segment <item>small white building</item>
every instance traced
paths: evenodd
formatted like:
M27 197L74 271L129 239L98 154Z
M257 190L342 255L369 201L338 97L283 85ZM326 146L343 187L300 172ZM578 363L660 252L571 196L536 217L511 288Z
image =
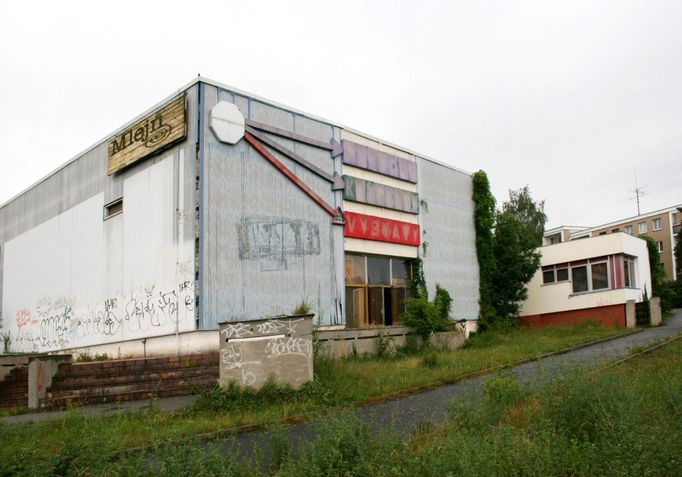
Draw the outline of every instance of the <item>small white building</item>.
M539 250L542 255L540 268L528 285L528 299L523 303L520 315L520 322L532 326L541 326L553 324L572 324L589 320L598 321L607 326L625 326L625 303L629 300L641 301L645 290L651 297L651 278L646 241L624 233L617 233L607 235L543 246Z

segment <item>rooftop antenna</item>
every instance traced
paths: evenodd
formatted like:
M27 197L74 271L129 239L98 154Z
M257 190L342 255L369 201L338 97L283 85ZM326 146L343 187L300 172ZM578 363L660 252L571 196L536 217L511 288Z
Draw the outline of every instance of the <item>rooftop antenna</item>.
M646 196L645 188L644 186L640 187L638 184L636 166L635 164L635 188L631 191L635 193L635 196L630 198L632 200L636 200L637 208L637 216L641 215L640 202L640 197Z

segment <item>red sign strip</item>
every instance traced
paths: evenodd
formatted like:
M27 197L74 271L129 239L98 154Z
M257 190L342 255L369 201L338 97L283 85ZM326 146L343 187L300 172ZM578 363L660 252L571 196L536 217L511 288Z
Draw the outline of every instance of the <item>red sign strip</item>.
M348 237L416 246L420 246L420 225L401 221L374 216L350 212L346 211L344 215L346 220L344 231L344 236Z

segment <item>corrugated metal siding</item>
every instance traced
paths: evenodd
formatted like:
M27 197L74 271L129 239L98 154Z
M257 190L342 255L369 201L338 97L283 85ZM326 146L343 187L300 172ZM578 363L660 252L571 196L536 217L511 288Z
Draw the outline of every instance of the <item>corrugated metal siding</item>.
M396 156L365 145L360 144L344 139L343 144L344 151L343 158L344 163L364 169L410 182L416 183L418 175L416 162Z
M342 227L331 225L331 217L278 171L243 140L233 146L218 143L209 128L205 128L204 170L202 176L203 200L203 301L202 328L216 328L220 321L261 318L265 316L291 312L303 300L310 303L313 311L325 324L340 323L343 292L343 256ZM339 131L329 125L214 87L206 86L205 117L219 99L234 102L247 118L324 141L340 137ZM280 161L334 208L341 203L341 192L332 192L330 183L278 153L270 150ZM268 136L331 174L340 167L329 152L272 135Z
M435 293L435 284L439 284L448 290L453 300L453 314L456 318L477 319L479 310L479 271L476 253L474 224L473 220L472 179L469 175L455 171L425 159L418 158L419 171L420 175L419 188L420 197L423 202L420 213L420 221L423 229L422 248L424 272L431 293Z
M348 200L415 214L419 213L419 198L417 193L412 192L350 176L344 174L343 178L345 185L343 197Z
M184 151L183 195L185 204L178 204L179 217L175 225L177 231L180 223L185 238L194 236L194 222L190 214L194 209L194 191L196 171L194 162L195 152L194 144L197 138L196 115L196 94L197 86L192 86L188 91L188 137L186 141L139 163L113 176L107 176L107 142L102 142L9 202L0 209L0 248L3 252L0 256L0 311L3 307L4 295L3 291L5 248L5 243L100 194L104 204L123 196L123 185L125 180L173 154L175 163L175 181L179 184L177 161L180 149ZM189 264L187 273L193 275L193 265ZM6 322L14 317L3 317Z

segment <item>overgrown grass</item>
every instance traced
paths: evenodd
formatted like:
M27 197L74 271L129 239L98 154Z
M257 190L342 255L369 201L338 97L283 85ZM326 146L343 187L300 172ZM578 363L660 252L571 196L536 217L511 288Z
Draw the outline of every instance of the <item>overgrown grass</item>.
M461 398L451 404L450 421L440 425L425 425L407 437L389 430L378 436L374 435L367 424L351 413L318 424L316 438L298 449L293 449L281 432L272 432L270 460L257 459L240 463L232 452L225 452L225 442L187 442L177 445L163 444L142 452L125 454L113 461L101 461L101 451L111 451L95 440L80 447L69 442L52 461L33 467L30 461L33 456L29 450L5 463L5 471L20 474L63 475L265 475L306 477L311 476L431 476L452 475L475 476L617 475L621 476L662 475L678 476L682 466L682 358L682 340L658 351L595 374L574 370L550 381L525 387L506 374L494 375L485 382L483 395L480 399ZM76 423L82 416L72 416Z
M402 350L390 357L356 357L338 361L320 357L315 364L315 380L298 391L270 385L258 392L233 387L225 390L217 389L204 393L193 407L177 413L162 413L154 406L146 412L107 417L87 417L75 409L65 420L28 424L0 425L0 474L49 475L55 466L84 469L96 468L94 460L107 462L126 449L139 446L152 446L156 452L185 452L177 443L188 437L238 426L290 420L309 413L336 411L364 403L455 380L458 376L487 368L534 357L541 354L621 332L591 324L567 328L517 329L507 333L491 333L475 337L465 348L453 352L431 349L416 351L414 347ZM184 458L190 458L194 451L190 445ZM202 468L209 469L211 459L207 458ZM167 451L164 442L175 442ZM170 476L171 470L155 469ZM237 465L229 468L237 472Z

